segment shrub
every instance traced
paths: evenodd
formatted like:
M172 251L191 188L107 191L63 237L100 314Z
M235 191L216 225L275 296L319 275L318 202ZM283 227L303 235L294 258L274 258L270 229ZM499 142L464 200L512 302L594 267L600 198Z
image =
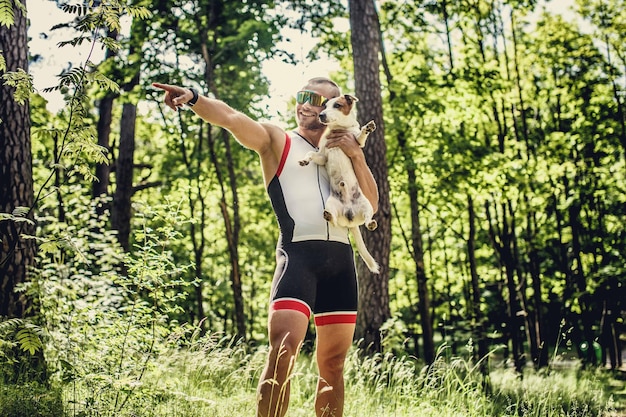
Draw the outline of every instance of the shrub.
M0 415L4 417L60 417L64 415L61 393L57 390L43 385L31 383L24 385L4 385L0 387Z

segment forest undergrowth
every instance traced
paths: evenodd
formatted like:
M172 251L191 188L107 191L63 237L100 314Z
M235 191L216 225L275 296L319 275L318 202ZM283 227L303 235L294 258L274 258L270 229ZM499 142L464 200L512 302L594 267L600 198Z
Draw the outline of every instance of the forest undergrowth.
M16 320L5 322L1 327L0 371L19 383L6 384L7 378L0 378L0 417L227 417L255 415L256 388L267 352L264 344L253 346L220 333L203 332L199 326L186 325L170 319L179 307L180 287L192 284L175 278L175 272L185 268L173 264L167 245L179 235L172 225L181 222L175 210L147 210L143 217L157 219L158 227L145 227L138 232L141 242L135 255L124 257L128 275L116 274L114 266L124 256L107 248L106 242L115 238L106 234L99 235L102 247L94 251L78 231L72 244L83 256L70 263L63 257L51 257L42 269L39 283L24 289L37 294L42 303L45 329ZM345 371L346 393L345 416L476 417L496 416L511 417L623 417L625 389L617 374L603 369L581 369L577 361L568 358L569 367L562 369L551 367L535 372L530 365L520 377L504 358L504 351L497 348L479 362L475 361L472 341L456 350L442 343L432 366L405 354L399 336L388 330L383 354L365 355L358 342L349 353ZM296 365L291 379L290 417L313 416L317 372L310 346L306 345ZM10 353L15 350L44 350L49 373L47 386L20 383L20 365ZM486 378L481 371L481 364L488 364L489 374ZM93 264L98 266L99 274L87 274ZM562 359L562 355L554 353L552 363Z
M521 377L508 367L494 364L488 379L482 376L477 365L468 358L449 355L444 346L433 365L427 367L409 357L399 357L391 353L365 356L357 346L351 350L346 363L346 401L345 416L415 416L432 417L525 416L610 417L621 416L618 390L608 390L615 375L603 370L582 370L577 367L555 371L528 371ZM69 381L59 381L50 388L23 387L17 392L14 387L3 386L0 392L0 412L6 417L43 416L99 417L104 416L153 417L159 416L192 417L255 416L256 386L267 350L262 346L251 351L244 343L236 343L231 339L206 336L185 347L161 351L157 360L151 361L141 378L112 380L107 384L102 384L103 375L84 375ZM297 362L291 381L291 402L288 417L301 417L313 415L316 380L316 366L311 354L303 353Z

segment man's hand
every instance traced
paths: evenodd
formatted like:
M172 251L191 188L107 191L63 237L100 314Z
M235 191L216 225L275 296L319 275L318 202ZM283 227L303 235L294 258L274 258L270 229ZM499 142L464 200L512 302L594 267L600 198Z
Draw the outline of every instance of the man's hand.
M161 89L165 91L164 101L167 106L174 110L176 110L182 106L193 98L193 93L189 89L173 85L157 83L152 83L152 86Z
M357 156L362 156L363 152L355 138L354 134L347 130L332 130L327 136L327 141L326 146L329 148L340 147L345 154L350 158Z

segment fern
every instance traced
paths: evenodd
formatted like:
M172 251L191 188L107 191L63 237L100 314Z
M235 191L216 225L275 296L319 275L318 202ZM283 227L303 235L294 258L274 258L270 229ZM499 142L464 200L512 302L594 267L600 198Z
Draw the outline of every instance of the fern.
M88 5L87 3L84 3L80 4L64 4L61 8L63 12L71 14L75 14L79 16L83 16L87 14L89 10Z
M143 20L146 19L150 18L152 16L152 12L148 9L146 7L140 6L128 6L126 10L127 10L128 14L134 18L138 18Z
M24 320L20 318L10 318L3 321L0 321L0 334L4 334L24 324Z
M12 213L0 213L0 222L8 220L15 223L19 223L24 222L30 224L36 224L30 219L24 216L31 210L27 207L16 207Z
M18 8L26 16L26 8L24 4L17 0L0 0L0 26L4 26L9 27L14 24L15 20L15 14L14 7Z
M9 0L0 0L0 26L4 26L9 27L14 24L15 16L13 6L13 1Z
M33 77L21 68L14 72L8 72L2 75L4 82L4 84L15 88L14 97L15 101L22 105L30 98L30 95L34 89L33 86Z
M115 93L119 93L119 85L109 78L103 74L99 72L94 72L90 74L89 79L97 84L100 89L104 89Z
M20 347L24 352L28 351L32 356L38 351L43 348L43 344L41 338L40 339L41 328L29 323L25 323L25 327L18 331L16 335L16 339L18 342Z
M0 335L2 335L4 339L10 340L12 338L5 335L13 333L20 349L25 352L28 352L32 355L43 348L42 338L43 332L42 328L23 319L19 318L11 318L4 321L0 322Z

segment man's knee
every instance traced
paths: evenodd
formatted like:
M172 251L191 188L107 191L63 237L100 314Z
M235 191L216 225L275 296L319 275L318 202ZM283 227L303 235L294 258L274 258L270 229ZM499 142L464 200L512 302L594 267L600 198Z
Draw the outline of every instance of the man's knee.
M342 353L341 354L329 355L321 355L317 357L318 362L318 366L321 373L326 374L343 374L345 363L345 359L346 355Z
M275 359L279 362L289 361L296 357L299 351L302 341L288 333L273 336L270 341L270 357Z

